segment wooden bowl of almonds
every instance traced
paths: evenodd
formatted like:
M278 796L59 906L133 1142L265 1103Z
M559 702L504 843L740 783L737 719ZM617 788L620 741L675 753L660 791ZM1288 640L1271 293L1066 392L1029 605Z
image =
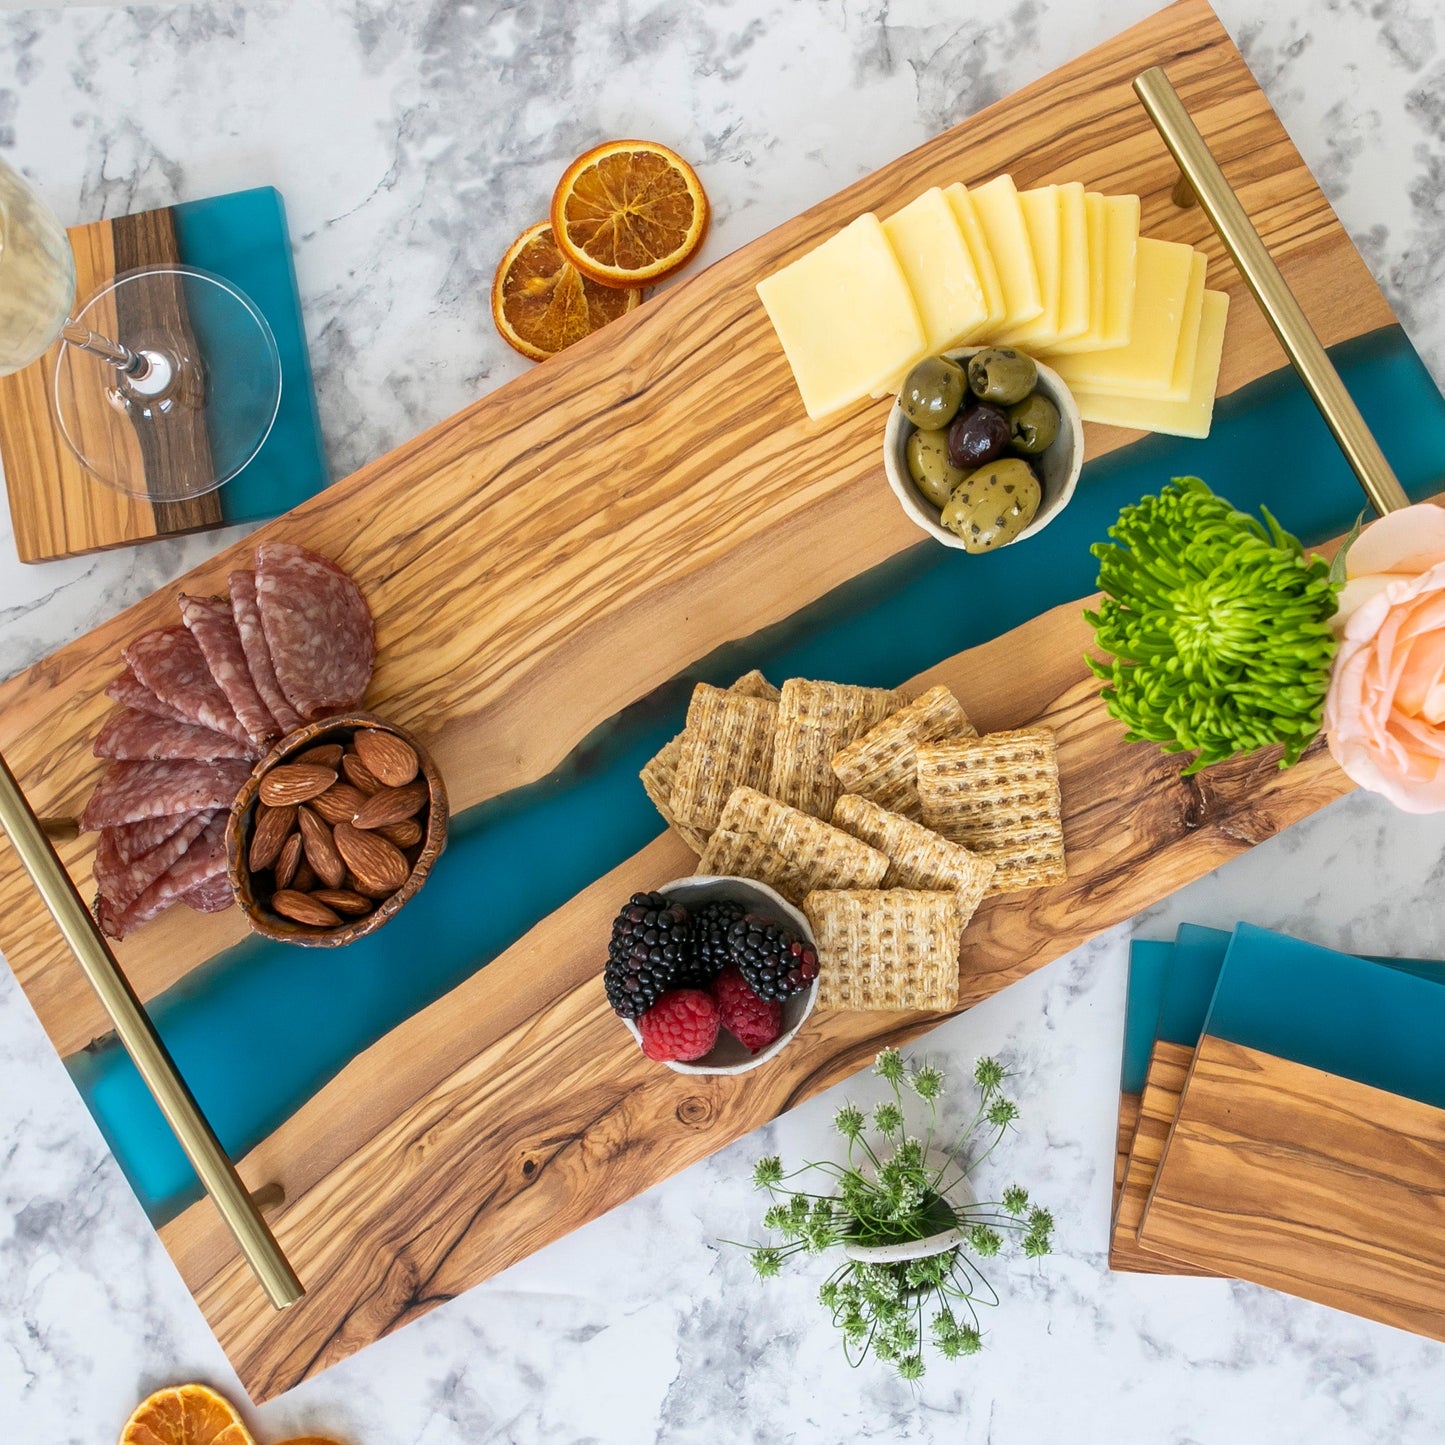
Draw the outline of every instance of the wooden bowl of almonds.
M393 916L420 889L445 844L448 819L447 791L433 763L410 732L369 715L360 713L323 718L287 734L263 760L236 796L228 826L228 875L234 894L255 932L279 941L305 946L337 947L373 932Z

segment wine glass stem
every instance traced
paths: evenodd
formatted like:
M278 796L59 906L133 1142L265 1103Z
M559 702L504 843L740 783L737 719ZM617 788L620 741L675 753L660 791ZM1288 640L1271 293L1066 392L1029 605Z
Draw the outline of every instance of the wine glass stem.
M67 321L62 330L62 337L69 344L101 357L123 375L134 380L142 380L149 370L149 364L143 355L133 352L121 344L105 337L74 321Z

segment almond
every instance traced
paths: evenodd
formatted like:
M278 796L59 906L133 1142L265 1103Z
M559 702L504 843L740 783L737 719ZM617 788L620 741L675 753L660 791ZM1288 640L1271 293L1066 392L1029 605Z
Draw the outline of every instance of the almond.
M336 848L345 862L356 885L357 890L371 897L384 897L398 890L406 881L410 873L410 865L400 851L384 838L345 822L336 824L333 836Z
M248 868L254 873L271 867L280 853L283 845L295 826L296 806L272 807L260 802L256 810L248 858Z
M316 889L310 896L340 914L351 916L360 916L371 912L374 906L373 901L356 892L341 888Z
M311 801L310 806L329 824L354 821L355 815L367 800L367 795L349 783L339 782Z
M291 886L291 890L310 893L316 886L317 880L313 870L303 857L297 867Z
M299 832L294 832L286 839L276 860L274 871L275 881L278 888L287 889L294 880L300 861L302 848L302 839Z
M368 796L380 790L382 785L356 752L349 752L343 755L341 765L342 769L351 784Z
M357 731L353 745L362 762L383 785L390 787L401 787L411 782L417 775L419 764L416 752L405 742L394 734L372 729Z
M275 807L298 804L309 800L324 792L338 780L335 768L309 764L294 763L277 766L264 776L259 787L260 798L266 804Z
M339 767L344 751L343 746L338 743L313 746L289 759L292 764L301 764L322 766L335 769Z
M385 788L370 797L351 821L360 829L374 829L413 817L427 801L428 789L426 782L416 781L403 787Z
M341 923L341 917L330 908L306 893L284 888L273 895L270 904L273 911L293 921L318 928L335 927Z
M408 818L398 822L378 827L375 831L403 850L410 848L421 842L423 835L421 824L414 818Z
M310 807L302 805L296 810L307 861L319 879L328 887L339 887L345 876L345 866L334 844L331 829Z

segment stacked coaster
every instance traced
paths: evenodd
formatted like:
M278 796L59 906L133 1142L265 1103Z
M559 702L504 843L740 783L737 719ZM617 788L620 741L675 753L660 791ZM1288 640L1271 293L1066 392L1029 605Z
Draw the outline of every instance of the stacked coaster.
M1439 1068L1439 1041L1445 1018L1445 964L1348 956L1244 925L1229 933L1185 925L1173 943L1135 943L1131 954L1110 1249L1110 1268L1147 1273L1222 1275L1249 1280L1439 1339L1445 1339L1445 1244L1438 1226L1440 1199L1445 1193L1445 1076Z
M980 736L949 689L935 686L911 702L896 691L792 678L779 690L754 671L724 690L700 683L693 692L684 728L641 771L643 786L668 824L700 855L699 874L756 878L803 908L815 931L821 964L818 1007L945 1010L957 1007L960 937L985 896L1063 881L1065 872L1057 760L1052 730L1037 728Z

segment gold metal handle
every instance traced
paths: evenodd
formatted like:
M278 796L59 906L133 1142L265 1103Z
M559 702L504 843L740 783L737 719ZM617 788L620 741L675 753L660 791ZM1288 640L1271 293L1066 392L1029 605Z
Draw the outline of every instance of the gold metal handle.
M117 1034L274 1308L283 1309L301 1299L304 1289L174 1063L4 760L0 755L0 824L112 1022Z
M1409 505L1408 498L1297 301L1165 73L1156 66L1140 74L1133 83L1134 90L1253 295L1375 509L1380 515Z

